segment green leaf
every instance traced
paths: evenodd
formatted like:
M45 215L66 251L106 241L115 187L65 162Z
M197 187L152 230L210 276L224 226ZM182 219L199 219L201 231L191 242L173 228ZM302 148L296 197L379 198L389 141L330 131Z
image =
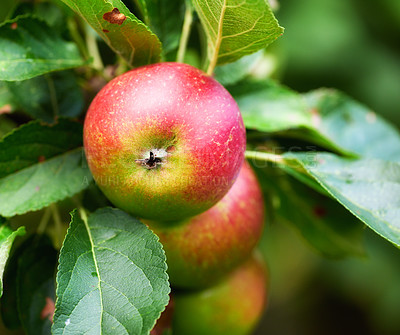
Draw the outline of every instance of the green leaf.
M3 138L0 142L0 179L28 167L33 166L71 150L73 150L82 146L82 127L81 123L60 119L57 124L51 126L42 124L37 121L30 122L18 128Z
M76 45L70 42L65 41L59 36L44 22L36 18L26 17L20 17L4 23L0 26L0 80L13 81L25 80L53 71L66 69L80 66L84 64L80 56Z
M167 54L177 48L179 43L183 22L183 1L179 0L136 0L135 2L138 6L144 18L145 23L154 31L162 43L164 54Z
M276 39L283 33L283 28L279 26L277 21L269 7L268 2L264 0L223 0L219 1L207 0L193 0L194 6L198 14L207 36L208 42L208 57L210 61L217 58L216 64L222 64L235 61L244 56L255 52L266 47Z
M135 17L123 3L121 0L93 0L89 2L86 0L61 0L87 21L112 49L123 58L132 66L139 66L160 61L161 49L161 44L157 36L152 33L148 27Z
M17 1L13 0L2 0L0 3L0 22L2 22L9 17L10 14L17 4Z
M92 180L92 176L85 162L83 151L81 147L82 139L82 126L74 121L61 120L58 124L51 126L43 125L37 122L32 122L19 128L4 138L0 143L0 215L8 217L43 208L54 202L60 201L77 193L86 188Z
M370 110L340 92L333 90L318 90L305 95L301 95L289 89L268 80L264 81L249 80L227 87L237 102L241 110L246 128L285 137L302 139L349 157L364 156L396 161L400 159L400 134L394 127Z
M369 158L355 160L340 158L334 154L326 153L317 153L312 161L306 154L297 153L299 154L286 154L282 156L289 162L294 161L302 165L305 170L335 199L338 201L352 213L377 233L400 248L400 204L398 195L400 194L400 162L390 162Z
M377 158L392 161L400 161L400 135L397 129L374 112L368 108L350 98L344 94L335 90L321 89L308 93L305 97L309 105L309 110L311 110L314 118L313 127L331 141L340 147L364 157Z
M299 94L270 80L257 81L253 80L242 81L236 85L226 87L233 96L240 107L246 127L264 132L276 132L286 130L293 128L308 127L312 126L312 116L309 112L306 102Z
M41 335L50 334L51 322L54 312L55 290L55 280L54 275L57 263L57 252L51 244L50 240L46 237L33 235L28 244L21 255L18 260L17 282L18 309L22 325L27 335Z
M25 112L32 117L42 120L49 123L53 122L57 117L76 117L82 112L83 106L83 95L81 90L77 83L77 79L73 73L69 71L63 71L37 77L25 81L11 82L4 82L6 88L11 96L10 101L14 107Z
M80 148L62 154L40 163L31 166L0 179L0 214L6 217L10 217L18 214L22 214L44 208L51 204L72 196L86 188L92 180L92 176L85 162L83 150Z
M21 253L21 247L26 243L24 242L16 248L11 255L8 261L4 272L3 283L3 295L0 301L1 319L5 326L9 329L17 329L21 327L21 322L19 316L17 305L17 287L16 283L17 273L18 259Z
M0 225L0 298L3 293L3 275L5 267L12 245L14 241L17 236L21 236L25 234L25 227L20 227L14 231L5 223Z
M166 270L166 257L157 237L142 223L118 209L102 208L82 220L76 213L72 213L72 220L60 254L57 278L57 296L56 309L52 331L54 335L63 334L91 333L96 334L148 334L168 302L170 292Z
M246 80L227 88L236 100L241 110L246 128L256 130L262 132L272 133L277 136L284 137L301 139L324 147L347 156L354 156L354 154L337 145L334 140L329 139L314 126L315 118L309 107L305 98L298 93L278 84L271 80Z
M29 14L31 16L39 19L47 23L47 24L51 29L59 34L62 34L68 31L68 26L66 20L67 16L74 13L70 9L61 3L57 0L52 2L36 2L14 1L18 4L13 13L13 17L15 17Z
M21 322L18 311L17 282L16 278L17 278L19 258L20 258L26 248L29 247L32 241L32 236L26 239L15 248L12 253L7 263L4 273L3 283L4 291L0 303L1 314L1 318L5 326L9 329L17 329L21 327Z
M272 193L280 200L275 202L276 204L275 212L279 220L282 221L295 228L314 249L325 257L336 258L351 256L359 256L364 255L362 243L363 229L363 225L343 207L331 198L320 194L292 178L282 174L279 170L272 168L266 169L256 169L261 184L265 192Z
M247 76L253 68L258 60L262 58L263 51L261 51L241 58L235 62L215 67L214 75L215 79L223 85L223 86L232 85L238 82Z

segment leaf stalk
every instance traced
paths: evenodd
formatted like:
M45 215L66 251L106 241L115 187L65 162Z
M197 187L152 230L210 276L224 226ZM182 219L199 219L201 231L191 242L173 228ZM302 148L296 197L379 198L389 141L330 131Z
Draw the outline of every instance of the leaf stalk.
M191 29L191 27L193 20L193 8L190 2L186 0L186 6L184 20L179 45L179 49L178 49L176 61L180 63L184 63L184 58L188 42Z
M259 161L268 161L270 162L279 164L284 163L284 160L282 156L270 153L255 151L246 151L245 154L246 159L249 159Z

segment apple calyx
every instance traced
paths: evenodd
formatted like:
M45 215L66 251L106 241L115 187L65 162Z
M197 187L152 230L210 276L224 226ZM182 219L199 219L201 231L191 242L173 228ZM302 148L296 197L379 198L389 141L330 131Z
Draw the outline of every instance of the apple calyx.
M99 187L114 205L140 218L165 222L179 221L199 214L211 208L229 191L239 172L244 156L246 139L243 121L237 104L227 90L214 79L191 65L167 62L154 64L137 68L111 80L94 98L85 117L84 130L84 146L89 167Z
M145 167L145 168L150 170L155 168L158 166L163 164L163 159L165 159L166 158L168 154L166 150L162 149L153 149L151 150L146 152L143 159L139 159L135 160L135 162Z
M174 145L170 145L165 149L154 148L150 150L145 152L142 159L136 159L135 162L143 166L147 169L152 170L150 169L154 169L158 166L164 164L168 156L176 150L175 146Z

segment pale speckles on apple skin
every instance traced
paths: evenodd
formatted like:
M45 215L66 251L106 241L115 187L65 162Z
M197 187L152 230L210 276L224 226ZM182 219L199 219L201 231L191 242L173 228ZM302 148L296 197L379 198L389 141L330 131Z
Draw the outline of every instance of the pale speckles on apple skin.
M236 266L249 256L261 236L264 223L264 204L262 196L262 192L256 177L249 165L245 163L242 168L236 182L224 198L209 210L197 216L175 224L171 227L155 222L148 223L160 238L167 256L171 283L177 287L196 288L203 287L211 284Z
M126 152L128 156L122 159L128 163L141 158L145 151L159 146L165 138L165 145L169 145L165 133L173 129L180 142L176 145L178 152L184 151L188 161L184 169L177 167L176 171L169 170L169 164L147 172L145 178L162 176L162 183L154 180L155 185L167 184L180 171L185 174L187 181L183 182L177 179L177 185L167 186L159 190L155 187L146 196L157 208L169 192L177 215L183 207L191 206L198 212L220 199L231 186L243 161L245 145L245 132L238 107L229 94L221 85L198 70L186 65L179 65L167 63L162 63L134 70L135 77L129 72L111 81L97 96L89 109L85 123L86 131L90 128L87 124L97 124L96 130L102 134L101 146L109 146L109 152ZM105 192L117 197L115 204L135 214L142 215L123 204L134 202L134 198L128 196L137 181L128 181L126 171L123 173L114 167L107 170L107 163L111 159L105 157L102 164L101 160L89 162L89 166L93 166L95 170L101 167L102 177L116 173L121 177L120 188L106 191L107 185L102 186ZM85 131L85 144L95 151L100 145L96 141L96 136ZM222 176L229 181L213 187L213 182ZM150 134L146 135L149 129L153 129ZM143 202L141 207L149 207ZM145 186L150 183L143 180ZM136 171L133 167L132 174Z

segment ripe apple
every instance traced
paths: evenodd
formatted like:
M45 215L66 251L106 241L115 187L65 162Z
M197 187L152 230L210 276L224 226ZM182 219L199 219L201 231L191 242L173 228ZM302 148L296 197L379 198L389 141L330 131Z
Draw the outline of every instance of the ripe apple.
M159 237L167 256L168 270L171 284L176 287L187 288L199 288L212 284L223 276L229 271L248 258L261 236L264 222L264 204L261 190L257 178L249 165L246 161L242 167L237 180L227 194L215 205L206 212L173 225L166 226L155 222L146 222Z
M215 80L201 71L189 65L176 63L160 63L138 68L124 74L110 81L96 96L89 107L84 124L84 145L89 167L99 187L114 205L138 217L163 221L177 220L203 212L220 200L229 190L236 178L243 160L246 142L244 125L238 106L226 89Z
M262 315L266 304L266 284L267 280L265 268L261 259L253 257L233 272L230 275L217 285L204 290L198 291L175 292L174 297L174 311L172 327L173 335L246 335L251 333Z

